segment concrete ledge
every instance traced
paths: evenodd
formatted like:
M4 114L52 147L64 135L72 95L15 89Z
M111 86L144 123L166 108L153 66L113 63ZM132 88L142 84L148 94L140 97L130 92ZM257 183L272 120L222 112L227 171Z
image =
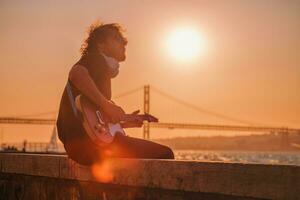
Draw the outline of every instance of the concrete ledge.
M230 163L208 162L184 161L133 159L111 159L92 167L80 166L65 156L51 155L21 154L8 154L0 153L1 171L2 174L20 174L34 176L39 176L53 178L91 182L120 186L138 187L189 192L204 193L226 195L249 198L264 199L300 199L300 195L299 191L300 185L300 166L294 166L272 165L250 164Z

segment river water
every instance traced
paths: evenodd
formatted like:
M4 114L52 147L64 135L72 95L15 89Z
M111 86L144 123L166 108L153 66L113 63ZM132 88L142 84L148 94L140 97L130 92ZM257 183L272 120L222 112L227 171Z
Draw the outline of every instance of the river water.
M300 166L300 152L259 152L237 151L214 151L192 150L174 150L175 158L179 160L186 160L209 161L214 161L229 162L248 163L271 164L294 165Z

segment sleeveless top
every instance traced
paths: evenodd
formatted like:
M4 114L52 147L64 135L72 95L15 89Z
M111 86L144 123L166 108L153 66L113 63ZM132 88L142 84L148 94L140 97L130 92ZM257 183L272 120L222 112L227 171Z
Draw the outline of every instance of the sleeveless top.
M85 134L81 134L84 130L82 125L79 119L75 117L75 114L72 108L70 100L65 86L62 96L60 104L59 112L56 125L57 125L57 129L59 138L64 144L68 142L72 142L74 140L81 140L86 139ZM111 99L111 78L108 73L108 67L103 56L98 53L90 53L81 57L81 59L74 65L81 65L85 67L88 71L90 76L95 83L99 91L109 100ZM68 78L68 82L70 83L72 93L74 98L81 93L72 83Z

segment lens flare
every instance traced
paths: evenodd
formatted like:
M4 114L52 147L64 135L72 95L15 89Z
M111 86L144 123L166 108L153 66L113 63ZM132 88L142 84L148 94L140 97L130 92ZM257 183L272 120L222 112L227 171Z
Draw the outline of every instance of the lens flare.
M104 160L101 162L97 163L92 166L92 173L95 178L97 181L105 183L112 182L114 177L113 175L112 164L109 160Z

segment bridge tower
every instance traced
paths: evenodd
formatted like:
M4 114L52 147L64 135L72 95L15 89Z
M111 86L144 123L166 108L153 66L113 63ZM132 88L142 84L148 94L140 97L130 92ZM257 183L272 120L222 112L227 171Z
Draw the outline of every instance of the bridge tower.
M149 113L150 111L150 87L149 85L145 85L144 88L144 113ZM143 129L143 138L145 139L149 139L150 137L150 126L148 122L144 122Z

